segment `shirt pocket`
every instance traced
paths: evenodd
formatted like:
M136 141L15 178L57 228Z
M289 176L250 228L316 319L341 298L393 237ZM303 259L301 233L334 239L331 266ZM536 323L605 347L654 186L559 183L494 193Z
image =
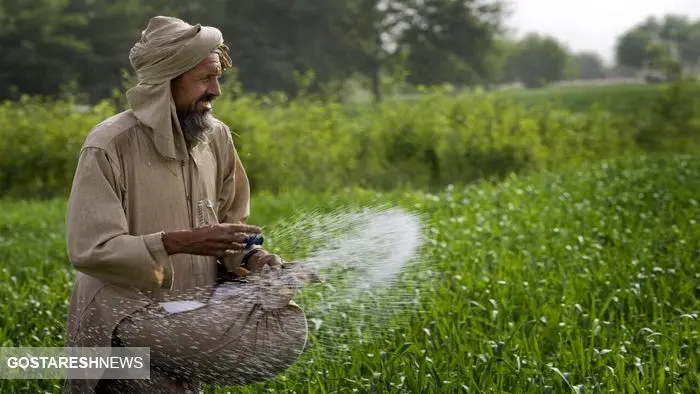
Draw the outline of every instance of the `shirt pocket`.
M197 201L197 216L198 226L205 226L217 224L219 223L219 221L214 204L211 200L207 199Z

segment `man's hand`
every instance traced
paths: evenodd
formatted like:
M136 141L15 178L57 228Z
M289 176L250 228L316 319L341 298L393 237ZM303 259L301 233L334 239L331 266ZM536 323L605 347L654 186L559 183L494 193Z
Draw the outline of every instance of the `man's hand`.
M261 274L265 266L269 266L272 271L280 269L287 270L295 275L300 282L305 284L318 283L324 283L325 280L318 271L306 264L296 263L290 263L283 260L277 255L268 252L260 248L255 254L251 256L247 264L249 273L254 274Z
M283 261L278 255L270 253L263 249L256 249L250 257L245 265L250 274L260 274L264 266L268 265L273 270L282 268Z
M234 254L237 251L244 249L248 234L256 234L261 233L260 227L244 224L231 224L227 223L200 227L192 229L166 233L163 236L163 241L165 248L169 255L184 253L190 254L223 257Z

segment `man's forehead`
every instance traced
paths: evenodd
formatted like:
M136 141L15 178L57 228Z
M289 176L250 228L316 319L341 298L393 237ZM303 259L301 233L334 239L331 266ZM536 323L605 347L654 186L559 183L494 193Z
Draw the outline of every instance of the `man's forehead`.
M196 71L209 71L216 70L221 73L222 69L220 57L219 53L211 53L200 62L195 68Z

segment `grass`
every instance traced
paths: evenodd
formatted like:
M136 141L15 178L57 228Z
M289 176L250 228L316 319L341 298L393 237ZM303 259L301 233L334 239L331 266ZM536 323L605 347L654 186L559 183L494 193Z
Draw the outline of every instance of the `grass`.
M617 113L623 113L638 110L639 106L647 105L659 97L665 85L642 83L624 84L554 85L533 89L507 89L490 91L488 95L497 99L526 106L535 106L550 102L556 104L558 108L576 112L587 113L593 105ZM409 102L421 100L425 92L417 91L412 93L402 94L387 97L385 101L390 103L397 102ZM354 112L365 111L373 107L373 101L369 100L352 102L345 106ZM459 97L468 97L474 93L470 90L458 90L454 94Z
M358 333L340 338L323 326L317 331L311 329L310 346L296 367L276 380L239 391L333 392L374 391L502 393L628 392L689 393L700 387L699 300L700 208L697 195L700 184L700 158L684 156L641 156L617 161L606 161L573 169L508 178L503 182L481 183L462 188L449 188L438 195L389 193L383 195L349 189L337 197L298 194L277 198L263 194L254 199L252 221L267 227L285 224L285 219L311 209L329 210L350 205L389 200L426 215L428 245L420 259L421 270L409 271L401 286L412 286L415 305L367 332L349 318L346 329ZM63 249L64 200L45 202L0 202L0 283L1 346L61 346L72 274ZM0 392L58 391L56 381L0 381ZM325 354L319 343L345 342L347 351ZM309 319L328 317L309 315Z
M377 190L439 190L449 184L462 184L515 172L535 171L592 159L607 158L647 151L696 149L700 132L700 103L697 99L698 85L689 82L675 85L600 86L483 94L454 94L441 90L428 91L414 100L361 106L346 105L305 97L279 101L245 95L233 99L229 96L217 100L216 115L229 126L254 190L277 192L294 189L322 192L353 186ZM104 103L85 113L75 113L69 100L54 102L25 97L21 102L0 104L0 197L56 197L69 192L81 144L89 130L117 110Z

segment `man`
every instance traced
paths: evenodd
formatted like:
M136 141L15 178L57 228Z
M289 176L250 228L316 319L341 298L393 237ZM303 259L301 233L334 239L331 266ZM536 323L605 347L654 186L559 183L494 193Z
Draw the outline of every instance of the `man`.
M250 193L248 179L226 125L212 116L213 100L220 95L218 78L232 63L218 28L189 24L177 18L154 16L129 54L140 81L137 86L126 92L131 108L100 123L88 135L81 150L68 205L66 221L67 253L77 273L69 310L66 347L151 346L151 381L89 380L67 379L64 392L195 392L198 388L197 376L173 372L169 359L187 360L187 353L183 354L185 335L197 338L216 337L202 346L239 357L237 364L228 367L241 383L269 378L293 362L305 345L306 323L303 311L291 301L271 311L231 298L227 307L238 306L233 311L194 315L172 315L166 328L156 316L163 311L159 303L201 293L227 278L280 268L281 258L262 249L243 250L248 234L260 233L259 227L247 225ZM262 370L246 379L246 369L256 369L255 361L265 357L276 361L278 365L258 366Z

